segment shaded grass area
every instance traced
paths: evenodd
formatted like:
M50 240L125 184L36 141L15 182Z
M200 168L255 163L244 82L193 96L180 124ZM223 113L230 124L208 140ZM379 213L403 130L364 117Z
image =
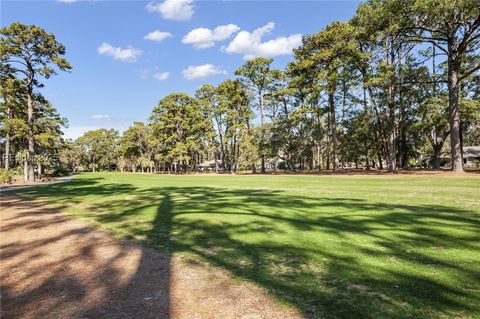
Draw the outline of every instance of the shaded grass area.
M67 183L20 190L23 195L42 199L73 215L86 219L121 236L168 253L187 253L229 270L239 277L256 283L284 302L300 309L307 317L332 318L385 318L480 317L480 178L475 176L458 177L410 177L258 176L159 176L136 174L99 173L81 175Z

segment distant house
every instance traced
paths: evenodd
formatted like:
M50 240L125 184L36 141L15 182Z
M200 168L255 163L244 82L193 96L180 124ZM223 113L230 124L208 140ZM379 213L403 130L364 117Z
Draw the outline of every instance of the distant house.
M468 147L464 147L463 150L463 154L464 166L467 167L478 167L480 164L480 146L470 146Z
M463 147L463 157L464 167L479 167L480 165L480 146L465 146L467 147ZM451 157L450 153L446 152L442 153L441 157L442 161L442 166L445 165L449 165L450 163Z
M218 160L215 163L215 160L209 160L203 162L199 165L198 166L198 170L201 171L215 171L216 166L217 164L217 168L220 169L222 165L222 162Z

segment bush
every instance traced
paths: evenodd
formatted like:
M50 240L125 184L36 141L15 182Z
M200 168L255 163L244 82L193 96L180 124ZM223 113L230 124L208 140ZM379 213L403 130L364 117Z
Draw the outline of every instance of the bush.
M54 170L51 174L51 176L56 177L58 177L70 175L70 173L71 173L69 169L63 166L59 166L54 169Z
M7 170L1 169L0 172L0 184L2 184L11 183L13 180L15 176L15 172L11 171L12 170Z
M285 161L282 161L278 163L277 168L281 170L285 170L287 169L287 165Z

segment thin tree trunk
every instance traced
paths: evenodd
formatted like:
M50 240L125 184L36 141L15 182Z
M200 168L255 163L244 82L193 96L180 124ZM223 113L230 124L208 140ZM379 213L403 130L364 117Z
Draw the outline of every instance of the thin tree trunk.
M462 121L460 121L460 151L462 163L463 166L464 160L463 153L464 155L463 146L463 137L464 127Z
M220 142L221 146L221 150L222 158L221 157L222 163L222 169L225 174L226 169L225 162L226 162L226 158L225 153L226 155L225 146L223 140L223 133L221 128L220 121L216 118L215 120L217 124L217 128L219 133Z
M248 119L247 117L246 122L248 135L251 136L251 131L250 124ZM255 162L256 161L252 161L252 173L255 174L257 173ZM264 168L264 162L263 160L262 164L263 170ZM264 160L264 158L261 159ZM265 171L261 172L264 173L264 172Z
M383 170L383 161L382 159L381 152L379 149L377 154L378 160L378 168L381 170Z
M367 93L365 77L365 73L362 73L363 87L362 85L363 93L363 99L364 111L366 114L367 115L368 114L368 110ZM369 171L370 169L369 152L367 140L369 134L366 135L364 143L365 148L365 152L366 170Z
M330 141L331 123L331 115L329 110L327 113L327 124L328 128L327 132L326 151L326 170L330 170Z
M368 171L370 171L370 166L369 151L366 145L365 148L365 153L366 169Z
M5 170L9 170L10 162L10 134L9 129L6 134L5 152L5 159L4 166Z
M260 130L261 136L260 138L262 146L261 155L261 173L263 174L266 172L265 167L265 156L263 148L264 144L264 109L263 92L261 91L259 92L260 112Z
M336 114L334 102L334 97L333 92L329 92L328 101L329 99L329 104L331 115L331 124L330 126L332 131L331 132L332 139L333 153L333 172L338 172L339 168L338 155L337 144L336 123Z
M387 153L387 168L390 173L396 170L396 134L395 103L394 99L395 97L395 88L394 81L393 77L390 77L388 85L388 120L389 124L388 126L389 132L388 136ZM387 58L387 65L394 65L394 51L392 41L390 38L390 45L387 44L389 52L386 56Z
M26 156L24 159L24 182L27 183L28 181L28 160Z
M321 172L322 167L321 166L321 145L318 141L316 144L316 159L319 172L320 170Z
M5 139L5 160L4 164L5 170L9 170L10 164L10 142L11 138L10 133L10 127L8 126ZM10 119L11 117L11 111L9 107L7 107L7 118Z
M34 174L34 140L33 121L34 123L33 110L32 90L30 87L27 94L27 104L28 108L27 113L28 135L28 148L27 167L28 181L33 183L35 179Z
M396 149L395 144L396 140L395 127L395 117L394 108L393 104L389 106L389 129L388 152L388 164L387 162L389 172L392 172L396 170Z

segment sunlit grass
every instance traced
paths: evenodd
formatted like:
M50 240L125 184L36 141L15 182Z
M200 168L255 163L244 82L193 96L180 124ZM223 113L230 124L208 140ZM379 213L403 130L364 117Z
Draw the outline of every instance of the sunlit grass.
M403 318L480 317L480 177L379 176L179 176L107 173L81 175L66 184L51 185L23 191L24 195L43 199L67 212L113 232L117 235L169 253L187 253L232 271L241 279L250 280L267 289L281 301L299 307L307 316L358 318Z

